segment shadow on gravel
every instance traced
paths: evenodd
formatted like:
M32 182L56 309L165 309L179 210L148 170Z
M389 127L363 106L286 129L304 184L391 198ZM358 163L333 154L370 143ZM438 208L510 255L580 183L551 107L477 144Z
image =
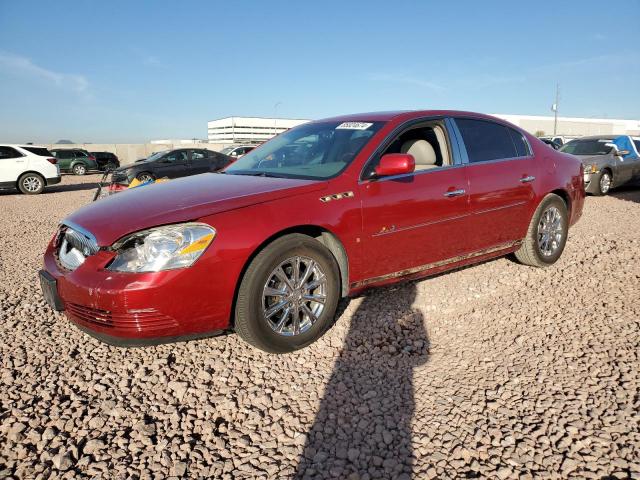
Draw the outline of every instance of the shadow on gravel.
M312 428L308 433L305 447L297 469L296 478L350 478L351 474L368 472L372 478L412 478L414 459L411 442L411 423L414 411L413 369L427 361L429 344L421 313L412 308L416 295L415 282L391 289L385 289L369 293L354 314L345 342L327 386Z
M98 182L94 183L92 182L90 183L85 183L65 185L56 185L46 188L43 193L46 194L51 193L70 192L75 191L92 190L96 190L98 186Z
M629 185L618 188L611 192L610 191L610 196L622 200L631 201L636 203L640 203L640 185Z

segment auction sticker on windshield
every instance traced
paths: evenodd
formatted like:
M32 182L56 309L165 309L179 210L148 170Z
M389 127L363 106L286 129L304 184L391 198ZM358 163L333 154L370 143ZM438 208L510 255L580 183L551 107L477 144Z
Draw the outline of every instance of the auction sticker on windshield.
M372 125L374 125L372 123L358 122L344 122L336 127L336 129L362 130L366 130L368 128Z

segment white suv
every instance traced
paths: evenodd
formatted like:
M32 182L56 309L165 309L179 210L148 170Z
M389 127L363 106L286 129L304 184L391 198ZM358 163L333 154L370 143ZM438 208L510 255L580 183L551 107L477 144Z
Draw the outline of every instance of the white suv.
M56 159L47 148L29 145L0 144L0 188L16 188L25 194L38 194L42 192L45 186L56 184L61 181L60 171Z

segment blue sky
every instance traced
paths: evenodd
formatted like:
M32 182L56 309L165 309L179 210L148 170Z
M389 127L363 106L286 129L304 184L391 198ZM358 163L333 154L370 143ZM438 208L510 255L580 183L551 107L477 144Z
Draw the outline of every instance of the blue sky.
M549 114L557 81L561 89L560 115L640 119L640 1L541 1L532 2L498 1L329 1L314 2L116 1L0 1L0 141L45 143L64 138L79 142L140 142L162 138L206 138L206 120L233 115L315 118L366 111L435 108L463 109L488 113Z

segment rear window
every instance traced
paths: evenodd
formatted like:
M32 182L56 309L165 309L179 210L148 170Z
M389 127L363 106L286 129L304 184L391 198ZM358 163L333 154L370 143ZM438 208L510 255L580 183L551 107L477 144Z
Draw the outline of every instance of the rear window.
M611 143L611 139L592 139L590 140L573 140L564 145L560 150L565 153L576 155L606 155L610 153L613 147L607 145L607 143Z
M40 156L47 157L51 157L53 156L51 152L46 148L41 147L23 146L21 148L33 154Z

